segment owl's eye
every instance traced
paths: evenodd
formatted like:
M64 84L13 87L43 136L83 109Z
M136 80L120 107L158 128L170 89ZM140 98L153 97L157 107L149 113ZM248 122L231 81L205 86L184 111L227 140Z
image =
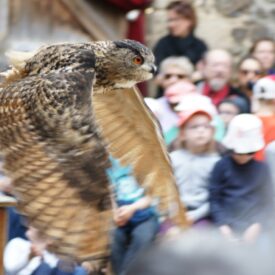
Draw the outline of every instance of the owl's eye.
M143 62L143 61L142 57L138 56L137 56L133 58L133 63L137 65L141 65Z

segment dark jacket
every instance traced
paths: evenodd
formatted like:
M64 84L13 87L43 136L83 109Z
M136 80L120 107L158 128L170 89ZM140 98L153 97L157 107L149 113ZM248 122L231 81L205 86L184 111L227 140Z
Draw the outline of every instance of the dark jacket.
M238 232L242 232L252 224L257 222L261 223L264 228L268 229L273 219L273 190L268 169L265 163L252 160L243 165L237 164L230 156L226 156L216 163L211 175L209 188L210 198L210 212L213 222L219 226L224 225L229 225L234 230Z
M192 34L184 38L178 37L173 36L169 34L159 40L153 50L156 58L156 64L159 65L165 58L173 56L184 56L190 59L190 60L194 65L201 59L203 55L207 50L206 44L202 40L197 38Z

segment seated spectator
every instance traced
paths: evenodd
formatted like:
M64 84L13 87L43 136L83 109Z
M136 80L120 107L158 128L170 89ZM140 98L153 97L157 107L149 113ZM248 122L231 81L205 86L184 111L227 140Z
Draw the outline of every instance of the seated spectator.
M23 239L18 237L13 239L7 243L4 253L4 267L7 275L88 275L89 270L83 267L77 266L73 262L67 263L65 268L65 262L60 260L53 254L47 251L48 246L53 242L42 233L34 227L30 226L26 233L28 240ZM87 266L85 262L83 266Z
M207 52L204 57L203 62L202 70L204 81L197 83L198 90L201 94L205 95L211 98L212 102L217 106L222 100L229 96L233 95L237 95L245 99L247 103L247 112L249 112L250 106L250 101L247 96L243 94L237 89L232 86L230 82L232 75L232 57L229 52L221 49L215 49Z
M188 58L184 57L168 57L161 62L159 72L156 77L155 79L155 83L156 83L158 87L157 94L156 98L163 96L164 90L168 88L170 86L174 84L183 80L192 82L191 81L192 74L194 69L192 64L191 63Z
M222 121L217 114L217 110L215 106L211 101L212 100L208 97L200 94L195 93L197 94L188 94L182 98L181 102L175 107L176 112L182 112L190 110L190 107L197 108L201 108L206 111L210 113L213 118L212 122L210 123L214 126L215 130L215 140L219 141L224 135L224 131L225 131L223 122ZM180 147L180 143L178 139L178 138L172 142L170 146L168 147L170 152L175 150ZM219 144L221 143L216 143L216 147L218 151L222 154L224 152L224 148ZM179 132L177 129L177 136Z
M5 249L4 256L4 266L7 274L13 275L11 274L26 275L31 274L38 268L42 261L42 259L51 267L56 267L58 259L52 254L46 251L49 241L43 234L33 227L29 227L29 228L26 234L28 238L28 240L17 238L12 239L7 245Z
M230 123L228 131L222 143L230 150L230 154L222 158L215 166L212 172L210 183L210 213L214 223L220 228L221 233L232 240L239 239L250 241L254 241L258 240L260 236L269 230L273 222L274 209L273 194L273 189L271 184L271 180L268 168L265 163L254 160L255 153L263 148L264 144L261 120L254 115L250 114L241 114L234 117Z
M114 209L114 217L115 227L112 238L111 251L111 262L113 271L115 275L119 275L123 274L128 266L133 260L137 253L139 253L152 243L159 229L158 219L154 209L152 206L152 198L146 195L144 189L140 187L132 173L131 167L126 167L121 165L118 160L111 157L112 167L107 170L112 186L111 187L114 192L115 199L114 203L116 206Z
M275 76L266 76L258 81L253 89L254 109L255 114L260 118L263 124L263 129L265 145L266 145L275 140ZM264 148L255 155L256 159L261 160L265 159Z
M160 123L163 133L166 144L169 145L175 138L177 134L177 129L179 118L174 108L182 99L186 94L192 93L196 93L196 88L191 82L181 81L177 83L172 85L166 89L163 97L156 99L145 98L145 101L149 107L153 112Z
M242 59L238 65L237 71L238 75L237 83L239 90L243 93L250 99L252 98L252 94L253 94L252 90L254 85L264 74L262 66L259 60L253 57L249 56Z
M186 0L176 1L169 3L166 9L167 9L167 25L169 34L161 38L157 43L153 50L156 58L156 64L158 65L166 58L172 56L185 56L189 58L194 65L202 58L203 53L207 50L207 46L202 40L197 38L194 34L195 29L197 24L197 20L195 10L190 2Z
M208 188L210 173L219 156L215 149L214 134L214 128L211 124L212 117L210 113L203 109L189 107L189 111L179 112L180 119L179 124L180 130L179 137L181 144L180 148L170 154L172 163L181 200L187 210L186 214L189 221L194 224L206 219L209 215Z
M270 38L262 38L258 40L252 45L252 46L250 50L250 54L256 58L261 62L265 74L266 74L270 75L275 74L275 47L274 40Z
M226 133L229 124L232 119L237 115L242 113L246 113L246 109L247 105L245 100L242 98L238 96L231 96L227 98L226 98L222 101L219 104L217 110L218 108L218 114L224 124L222 126L224 130L222 136L220 136L218 140L221 141Z

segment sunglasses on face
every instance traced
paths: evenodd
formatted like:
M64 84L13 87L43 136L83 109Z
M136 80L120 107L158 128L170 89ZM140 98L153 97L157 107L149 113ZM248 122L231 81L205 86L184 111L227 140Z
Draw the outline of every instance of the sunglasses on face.
M251 73L255 74L256 75L260 75L263 73L261 71L257 70L249 70L243 69L239 71L244 75L247 75Z
M183 79L187 77L186 75L182 74L164 74L164 78L167 79L169 79L173 77L177 77L179 79Z

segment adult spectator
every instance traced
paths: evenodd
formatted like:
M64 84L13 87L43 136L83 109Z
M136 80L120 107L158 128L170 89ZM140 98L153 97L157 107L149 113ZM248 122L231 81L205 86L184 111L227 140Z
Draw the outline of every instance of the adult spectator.
M275 47L274 40L269 38L264 38L257 40L252 46L249 53L260 61L266 74L270 75L271 74L275 74Z
M194 65L202 58L202 56L207 49L205 42L195 36L194 33L197 23L197 19L195 11L193 7L189 1L175 1L170 3L167 7L167 18L168 22L167 25L169 34L161 38L157 43L153 50L156 57L156 62L158 66L161 62L161 61L168 57L173 56L185 56L189 58Z
M191 81L192 74L194 70L194 68L192 64L188 58L184 57L168 57L162 61L160 65L159 72L156 77L155 80L156 85L157 83L158 88L156 98L163 96L163 93L165 89L166 89L173 84L183 80L192 82Z
M247 105L247 113L250 108L250 103L248 98L237 89L233 87L230 83L231 78L232 74L232 58L231 54L227 51L222 49L214 49L207 52L204 57L203 62L202 70L204 81L198 83L197 85L199 92L211 98L212 102L217 106L222 100L231 95L237 95L246 99Z
M245 94L247 97L251 99L253 94L252 90L254 85L264 74L263 68L260 61L257 59L251 56L243 58L240 62L239 62L237 70L238 75L236 76L238 77L237 81L237 85L241 92Z

